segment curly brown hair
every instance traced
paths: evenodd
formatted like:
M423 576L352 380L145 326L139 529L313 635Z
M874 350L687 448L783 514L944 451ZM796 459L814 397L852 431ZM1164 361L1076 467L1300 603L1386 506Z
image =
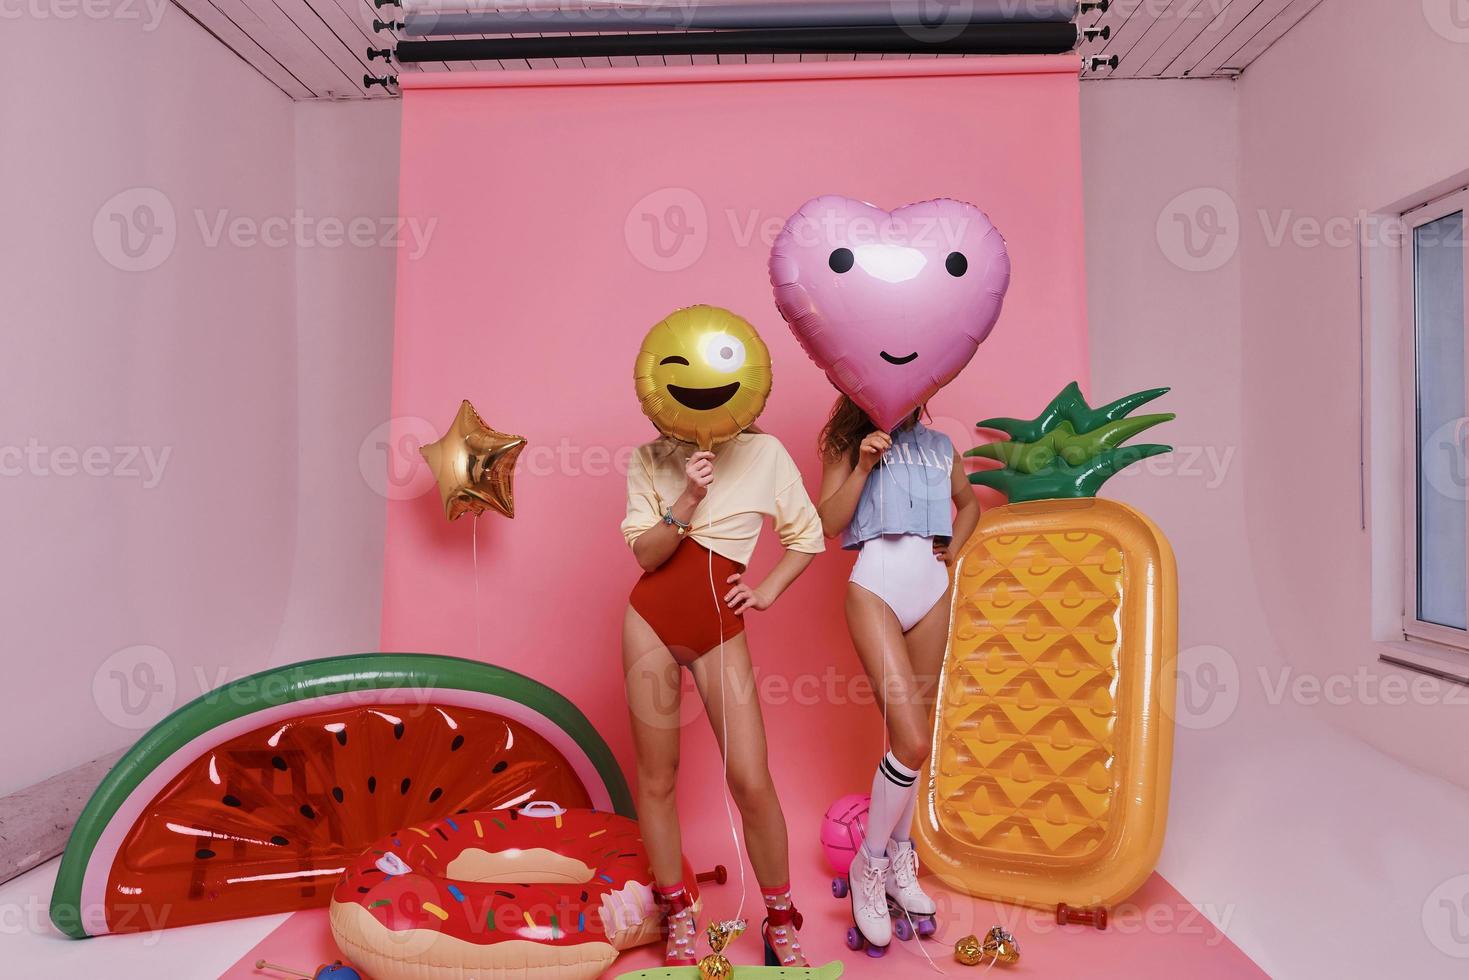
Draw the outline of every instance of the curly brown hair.
M878 428L865 413L848 395L840 394L834 404L818 439L819 452L823 461L829 463L845 458L855 464L862 440ZM901 429L914 425L926 411L925 405L914 410L897 428Z

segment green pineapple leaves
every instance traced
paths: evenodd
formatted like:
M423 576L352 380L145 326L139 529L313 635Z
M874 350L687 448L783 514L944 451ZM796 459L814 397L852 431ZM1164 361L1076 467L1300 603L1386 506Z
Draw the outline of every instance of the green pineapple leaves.
M991 418L977 423L977 427L1004 432L1010 440L983 445L966 452L964 456L994 459L1005 465L969 474L969 482L1005 492L1010 502L1093 497L1108 478L1132 463L1170 451L1172 447L1159 444L1121 445L1127 440L1152 427L1175 418L1173 412L1130 417L1128 413L1168 392L1167 387L1143 390L1093 410L1086 402L1077 383L1071 382L1036 419Z

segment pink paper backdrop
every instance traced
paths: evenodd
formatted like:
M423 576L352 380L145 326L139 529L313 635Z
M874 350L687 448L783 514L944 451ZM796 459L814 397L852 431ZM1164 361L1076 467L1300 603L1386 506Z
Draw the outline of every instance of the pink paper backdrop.
M978 417L1036 410L1068 379L1085 379L1087 362L1076 62L1068 57L696 67L683 69L405 76L401 208L404 217L438 221L426 254L400 258L393 397L400 491L388 514L382 635L384 649L439 652L484 659L534 676L571 697L603 733L629 773L633 771L619 664L620 617L638 570L617 530L624 508L624 465L632 448L654 435L634 399L630 374L638 342L648 327L674 308L700 302L727 306L753 321L773 351L776 382L761 425L785 441L815 492L819 470L813 440L835 393L796 345L774 308L764 265L769 243L788 214L816 193L840 193L887 206L947 195L979 203L1007 236L1015 276L1000 323L971 366L932 406L939 425L966 449ZM851 561L833 549L775 607L748 625L774 748L772 766L791 821L795 879L812 883L823 873L815 838L820 816L835 796L866 787L881 744L879 720L864 700L842 616L842 587ZM477 649L470 519L450 525L411 465L413 440L445 428L466 396L491 424L530 440L519 467L515 521L489 515L478 526L482 644ZM719 788L718 754L694 698L689 698L682 794L688 854L698 867L733 859ZM769 568L778 548L768 533L751 566L756 575Z

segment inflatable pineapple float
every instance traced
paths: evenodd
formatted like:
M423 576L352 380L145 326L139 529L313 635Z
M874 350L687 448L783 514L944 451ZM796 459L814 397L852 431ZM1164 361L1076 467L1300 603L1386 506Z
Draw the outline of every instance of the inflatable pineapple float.
M1121 443L1174 415L1129 415L1168 389L1145 390L1094 410L1073 382L1034 420L995 418L978 423L1010 437L968 452L1004 465L970 474L970 482L1005 492L1009 503L986 511L957 562L949 641L937 700L935 741L926 776L926 793L915 823L919 849L930 871L970 894L1039 907L1109 907L1132 893L1150 875L1162 844L1170 778L1176 646L1176 569L1170 546L1152 521L1124 504L1094 496L1104 481L1124 467L1171 447Z

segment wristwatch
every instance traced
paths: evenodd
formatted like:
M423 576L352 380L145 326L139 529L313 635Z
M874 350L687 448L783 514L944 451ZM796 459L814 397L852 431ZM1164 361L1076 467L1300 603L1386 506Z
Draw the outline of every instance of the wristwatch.
M666 525L676 528L678 535L681 537L687 534L691 526L691 523L680 521L674 516L671 507L663 513L662 521Z

